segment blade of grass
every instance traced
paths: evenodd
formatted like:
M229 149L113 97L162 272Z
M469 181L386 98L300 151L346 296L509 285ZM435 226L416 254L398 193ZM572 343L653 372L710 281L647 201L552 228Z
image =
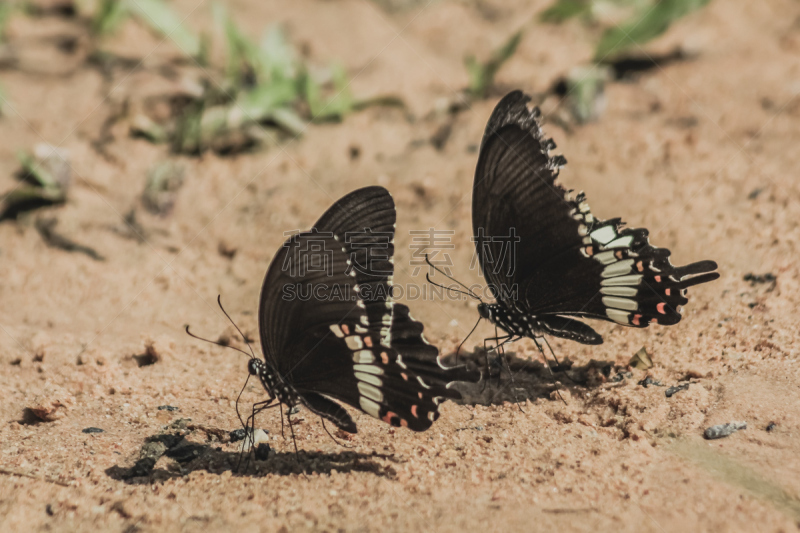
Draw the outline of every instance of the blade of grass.
M523 36L524 31L520 30L515 33L499 48L494 51L489 59L483 63L479 63L474 56L469 56L465 59L465 63L469 77L469 84L468 91L473 97L484 98L493 84L496 74L504 63L513 56Z
M557 0L556 2L540 14L539 18L542 22L558 24L563 22L571 18L589 14L592 8L592 2L589 0Z
M126 0L125 4L127 9L141 21L162 35L168 37L188 56L197 57L201 50L201 44L198 37L181 24L181 19L167 4L160 0Z
M635 45L642 45L665 32L673 22L705 6L710 0L662 0L653 7L643 7L639 13L620 26L606 30L601 38L595 53L596 60L612 59L621 52Z

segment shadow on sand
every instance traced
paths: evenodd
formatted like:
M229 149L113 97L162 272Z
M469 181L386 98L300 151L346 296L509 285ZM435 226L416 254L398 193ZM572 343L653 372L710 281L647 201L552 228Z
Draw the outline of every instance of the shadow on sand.
M558 390L568 389L574 395L609 382L621 382L633 376L625 368L619 367L613 362L592 360L586 365L576 366L568 359L562 360L559 365L551 364L549 369L540 361L518 358L515 352L507 351L501 356L479 349L470 354L462 352L458 359L461 365L466 361L469 366L481 368L482 378L478 383L459 382L453 385L464 397L457 403L469 405L495 405L507 402L519 403L540 398L553 398ZM449 366L455 364L455 354L450 354L444 359Z
M366 454L349 451L334 453L312 452L301 450L296 454L292 452L277 452L273 450L263 453L263 444L257 449L262 458L254 458L252 453L243 455L238 451L225 451L222 445L231 442L229 437L206 443L199 443L198 440L215 439L204 427L187 425L184 418L173 423L167 431L147 437L138 454L138 458L109 468L105 472L109 477L131 484L146 484L184 476L196 471L203 471L218 475L228 471L237 476L261 477L269 474L288 475L340 472L367 472L382 477L393 478L396 472L387 462L401 462L392 455L374 453ZM227 433L212 427L214 435Z

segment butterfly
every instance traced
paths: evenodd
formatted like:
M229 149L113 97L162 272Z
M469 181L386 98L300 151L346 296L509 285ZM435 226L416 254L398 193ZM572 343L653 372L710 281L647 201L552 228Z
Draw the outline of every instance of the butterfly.
M529 97L518 90L505 96L494 109L483 135L473 186L472 214L477 258L496 303L478 305L479 315L507 332L503 340L527 337L534 339L549 335L591 345L603 343L603 337L581 319L599 319L639 328L652 324L673 325L679 322L681 306L686 305L688 287L718 279L716 262L706 260L678 267L670 264L670 250L651 246L646 228L624 228L619 218L603 220L594 217L582 192L574 197L557 180L559 169L567 163L563 156L549 154L556 144L544 135L538 120L540 115L538 108L528 108Z
M341 402L394 426L426 431L439 416L438 405L446 399L460 399L460 393L449 386L456 380L477 381L479 373L460 368L446 368L438 358L438 349L427 342L423 334L423 325L411 317L408 307L392 300L393 255L396 214L393 199L384 187L374 186L356 190L335 202L314 225L312 230L291 236L277 252L266 273L260 295L258 320L263 359L251 358L248 372L260 380L272 401L291 407L301 405L348 433L357 433L356 424Z

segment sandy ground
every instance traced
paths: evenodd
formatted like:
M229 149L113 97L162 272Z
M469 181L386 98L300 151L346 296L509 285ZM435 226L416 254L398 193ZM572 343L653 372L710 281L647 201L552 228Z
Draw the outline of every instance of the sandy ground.
M103 124L126 97L164 90L159 68L175 60L175 48L128 23L108 45L141 65L115 70L109 77L56 48L46 36L75 30L58 17L14 22L12 35L28 62L0 73L11 108L0 121L0 191L15 187L16 152L45 141L70 150L74 184L68 204L0 225L0 526L3 531L654 531L796 531L800 525L800 379L797 339L800 140L800 3L791 0L713 2L647 47L655 53L682 44L696 56L607 88L608 106L601 121L568 132L552 123L546 127L570 162L561 177L570 187L586 191L595 214L650 228L653 243L672 249L676 264L711 258L720 264L721 280L695 289L680 325L637 330L598 323L606 343L596 348L555 341L556 353L575 364L557 386L543 370L529 340L513 345L514 386L505 375L470 393L464 405L445 404L441 418L429 432L413 435L354 412L360 432L342 449L325 434L315 417L302 410L296 427L299 464L274 412L259 416L258 425L269 432L274 455L235 474L238 444L228 442L227 431L240 427L233 404L246 377L246 359L237 353L189 339L183 325L214 339L232 331L214 303L218 293L248 335L257 339L255 310L262 275L287 230L307 228L333 200L355 188L378 182L393 191L398 207L397 284L424 285L424 274L413 275L410 229L453 230L453 273L468 282L481 282L471 263L470 192L479 138L499 93L459 114L441 152L426 142L447 119L430 112L466 84L463 54L485 54L547 4L507 0L411 2L405 9L386 10L371 1L234 1L228 5L252 36L272 22L282 22L315 62L342 61L358 95L397 93L408 103L408 111L372 108L333 125L311 126L301 139L238 156L176 157L188 170L173 213L165 219L146 214L139 199L148 167L170 156L165 147L130 138L123 122L99 149ZM569 69L592 58L592 37L576 22L560 27L531 25L519 51L499 75L500 86L541 93ZM452 353L478 316L467 302L407 301L443 354ZM47 247L33 226L36 216L58 216L58 231L95 248L106 261ZM175 433L186 436L174 457L161 456L149 476L130 470L145 456ZM174 1L193 28L209 23L208 2ZM744 420L749 427L723 440L703 441L706 426ZM126 237L123 216L135 207L146 241ZM656 366L626 374L629 358L645 346ZM668 399L664 387L637 385L648 375L665 386L690 384ZM265 395L252 381L242 396L244 409ZM775 282L752 283L743 279L747 273L774 273ZM50 406L54 421L39 422L28 409ZM553 98L542 107L546 117L557 110ZM237 253L231 258L219 253L220 245ZM473 344L492 332L484 325Z

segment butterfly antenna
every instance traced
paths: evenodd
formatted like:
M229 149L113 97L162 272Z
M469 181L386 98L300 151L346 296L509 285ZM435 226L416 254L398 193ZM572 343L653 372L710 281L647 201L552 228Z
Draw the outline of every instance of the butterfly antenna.
M461 282L457 280L439 268L432 264L427 253L425 255L425 260L428 265L436 271L440 273L449 279L453 281L462 287L475 299L482 301L480 297L475 294L471 289ZM430 281L429 275L425 277Z
M188 335L196 339L203 341L226 348L233 349L251 358L251 355L244 351L240 349L233 346L227 345L217 341L213 341L196 335L189 331L190 326L186 324L185 330Z
M469 333L459 345L457 349L455 358L456 360L456 366L458 366L459 360L458 361L459 354L461 349L465 343L476 329L480 323L482 319L482 318L479 317L478 321L476 322L474 327L473 327Z
M447 291L453 291L459 294L463 294L471 297L476 298L474 295L462 290L451 287L445 286L432 281L429 274L426 273L426 280L431 284L435 286L446 290Z
M240 413L238 408L240 399L246 387L249 380L250 374L248 376L241 390L237 397L235 404L235 409L239 420L246 432L247 428L244 421L243 421Z
M345 448L354 448L354 446L349 446L341 443L330 433L325 424L325 422L324 418L320 418L322 425L323 428L332 440L338 445Z
M221 295L218 295L218 304L220 308L225 315L241 336L243 340L247 345L251 353L252 358L255 359L256 357L251 345L247 338L225 310L221 302Z

